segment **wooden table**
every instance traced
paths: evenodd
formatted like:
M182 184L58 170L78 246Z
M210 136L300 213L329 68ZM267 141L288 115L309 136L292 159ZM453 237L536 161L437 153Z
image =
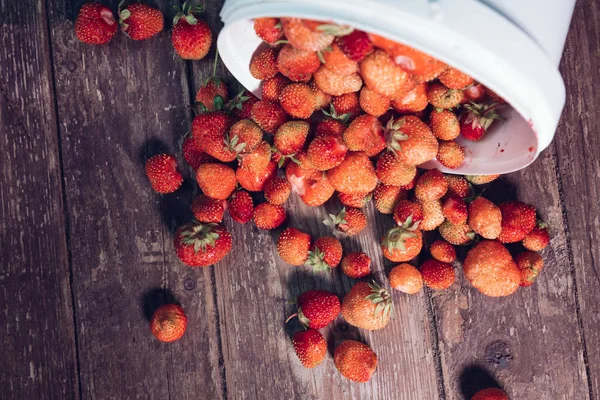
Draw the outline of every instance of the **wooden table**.
M180 264L172 249L172 234L177 225L189 218L189 201L198 189L191 178L176 195L160 196L152 191L143 170L148 156L164 150L177 154L181 162L180 145L193 117L188 106L200 83L208 76L212 56L201 62L184 62L173 53L169 33L139 44L121 35L102 48L82 45L74 37L73 22L82 1L30 1L0 1L0 241L0 399L462 399L495 382L505 387L512 399L598 399L600 395L600 281L597 270L600 257L600 137L597 126L600 122L600 2L587 0L578 3L561 67L567 85L567 104L555 141L529 169L502 178L503 192L535 205L552 229L551 245L544 252L546 267L535 285L505 299L486 298L471 288L462 275L450 290L410 296L394 293L397 315L389 327L373 334L353 329L341 321L324 331L331 345L343 338L359 338L374 346L381 365L369 384L357 385L339 376L330 357L317 370L305 370L296 359L289 337L294 327L282 323L293 308L286 301L311 288L325 288L342 295L353 283L336 271L330 276L314 276L303 268L288 267L276 255L273 233L226 221L234 236L234 252L213 268L193 269ZM149 332L147 319L156 306L172 299L182 303L189 317L188 331L179 342L160 344ZM377 277L391 264L383 262L376 241L392 220L378 216L370 206L368 232L344 241L345 249L362 249L373 256ZM319 221L339 207L335 202L314 210L290 199L290 223L322 236L329 231ZM218 33L220 1L205 1L213 32ZM170 1L156 1L163 12L170 13Z

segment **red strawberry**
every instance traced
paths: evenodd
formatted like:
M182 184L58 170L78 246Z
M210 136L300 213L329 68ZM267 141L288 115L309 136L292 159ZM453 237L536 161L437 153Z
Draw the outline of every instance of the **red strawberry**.
M468 223L474 232L486 239L496 239L499 235L501 231L502 219L502 214L499 207L489 200L482 197L478 197L470 203L468 207Z
M256 18L254 21L254 30L258 37L259 37L270 45L275 45L276 42L281 39L283 35L283 31L281 23L278 18L264 17L266 18Z
M435 260L427 260L421 265L420 270L424 283L430 288L436 290L441 290L449 288L455 282L455 271L451 264L446 263Z
M224 164L212 163L201 164L196 173L196 179L200 188L206 196L216 199L225 200L232 194L235 189L237 184L235 171L230 167Z
M288 120L287 115L281 106L275 103L264 101L258 101L252 106L251 115L252 120L265 131L272 134L284 123Z
M475 234L470 227L466 223L462 224L454 224L447 220L443 223L442 223L438 229L438 231L443 238L450 243L454 245L464 245L469 243L475 238Z
M117 24L111 10L98 2L92 2L83 5L80 10L75 23L75 32L77 37L81 42L90 44L99 45L108 43L113 37L117 30Z
M297 312L289 317L286 322L294 317L298 317L303 326L314 329L321 329L328 325L336 319L341 310L341 304L339 299L335 294L321 290L310 290L301 294L297 300L298 308Z
M122 31L126 33L132 40L145 40L163 31L164 21L162 13L158 10L147 5L139 3L133 3L122 9L119 9L119 21Z
M401 68L391 59L389 55L382 51L376 50L365 58L361 64L361 75L366 85L371 89L379 94L391 99L400 98L414 88L414 84L409 85L411 79L410 74L406 72Z
M226 84L221 78L212 77L207 79L197 93L195 98L196 104L200 106L202 112L209 112L222 110L224 106L228 101L228 92Z
M251 173L259 173L264 172L271 160L272 153L270 145L266 141L262 141L249 153L241 154L238 156L240 160L239 165L241 169L244 169Z
M336 43L349 59L357 62L361 61L369 54L373 51L373 45L367 33L357 30L355 30L348 35L342 36L337 38Z
M249 71L251 75L255 78L259 80L265 80L274 77L278 73L277 62L277 51L273 48L269 47L264 49L257 54L252 59L249 67Z
M464 89L473 84L474 83L474 79L455 68L449 67L443 72L439 75L439 81L444 85L450 89Z
M216 263L226 256L231 249L232 245L232 239L230 234L224 226L216 224L188 223L179 227L175 234L174 247L177 255L184 264L194 267L201 267L210 265Z
M337 267L342 257L343 249L341 243L335 237L325 236L317 239L313 245L312 249L309 253L309 257L306 265L311 266L314 272L326 272L333 268Z
M313 368L322 363L327 353L327 343L319 331L311 328L304 331L295 332L293 339L293 345L298 358L305 368Z
M239 190L233 194L229 201L229 213L233 220L241 224L245 224L251 219L253 215L254 207L253 200L249 193L243 190Z
M358 73L347 75L338 74L323 66L314 73L314 82L319 89L328 94L334 96L339 96L353 92L357 92L361 89L363 81Z
M308 159L313 168L319 171L325 171L334 168L343 162L348 150L341 137L333 135L317 136L309 145L307 152Z
M295 118L308 119L312 114L316 107L316 99L312 91L308 85L301 83L295 83L287 86L282 90L279 97L279 101L283 109L291 116Z
M262 100L265 101L275 102L279 101L281 93L285 87L291 84L290 80L281 74L277 74L272 78L265 80L262 84Z
M147 160L145 167L146 173L151 183L153 189L157 192L163 194L171 193L177 190L181 185L183 181L183 178L177 170L177 163L174 156L166 154L158 154Z
M433 258L441 262L447 263L451 263L455 261L457 256L455 247L446 241L442 239L438 239L431 244L429 248L429 252Z
M332 44L335 36L340 36L351 32L350 28L333 24L329 24L319 21L306 20L298 18L281 18L284 33L290 44L296 48L309 51L322 51Z
M409 184L401 186L401 188L407 190L411 190L415 187L419 177L420 177L419 172L420 171L417 171L417 175L415 177Z
M331 184L337 191L349 194L370 192L374 190L378 181L376 173L370 160L364 153L358 152L348 152L343 162L334 168L327 171L327 176Z
M315 136L318 137L326 136L330 135L338 137L342 137L347 127L340 121L332 118L328 118L319 122L315 131Z
M241 119L234 123L229 130L228 137L230 142L234 142L238 145L245 144L239 148L241 148L241 153L250 153L263 143L263 133L260 127L256 123L249 119Z
M393 211L393 216L394 220L398 226L405 226L408 222L408 226L414 228L418 228L418 224L423 220L424 216L422 206L418 203L407 200L400 200L395 207Z
M184 140L182 145L182 149L183 155L187 163L196 171L200 165L205 163L214 162L215 160L214 158L206 153L200 148L199 148L194 140L191 136L187 136Z
M361 115L354 119L350 125L343 134L344 141L349 150L354 151L365 151L371 147L376 137L382 129L381 124L377 118L370 115Z
M231 111L232 115L238 119L251 119L251 110L254 104L261 101L252 93L245 90L240 93L226 105L226 109Z
M403 263L396 266L390 271L389 278L390 286L394 289L409 294L415 294L422 290L423 284L423 279L421 273L413 266L407 263Z
M448 183L448 194L454 195L463 199L467 198L472 192L472 188L468 181L462 176L456 175L445 175L445 178Z
M310 123L303 121L288 121L280 126L274 136L274 144L277 149L282 155L287 156L292 155L301 150L304 145L310 129Z
M385 185L386 184L379 184L374 192L375 207L380 213L387 214L392 214L397 203L401 200L406 198L406 191L401 188L401 187Z
M480 140L485 134L495 120L502 119L497 112L498 103L484 104L471 103L464 105L465 110L460 117L460 133L466 140L476 141Z
M287 200L291 192L291 186L288 182L286 178L282 177L275 177L267 181L264 187L264 195L266 200L271 204L280 205L284 204Z
M454 141L443 141L439 143L438 153L436 157L439 162L446 167L452 169L456 169L460 167L464 164L465 159L465 155L464 148Z
M255 192L262 191L266 182L274 176L276 176L277 165L271 161L263 171L257 172L253 172L245 168L238 168L236 171L236 177L238 182L241 187L249 191Z
M468 214L466 202L462 199L456 196L449 196L444 202L442 209L445 218L453 224L459 225L467 223Z
M185 333L187 326L187 318L182 307L176 304L165 304L154 311L150 321L150 329L152 333L159 341L166 342L172 342L181 338Z
M311 239L310 235L290 226L282 232L279 237L277 243L277 247L278 253L283 260L289 264L298 266L304 264L308 258L308 255L311 243Z
M496 388L488 388L480 391L475 394L470 400L509 400L509 399L505 392L500 389Z
M332 96L324 92L317 87L314 81L312 81L309 85L309 86L313 92L313 94L315 97L316 102L316 106L315 111L320 110L330 105L332 98Z
M345 340L335 349L334 356L334 363L337 369L344 377L353 381L361 383L368 382L377 368L378 361L375 353L368 345L352 340Z
M332 110L331 117L338 120L345 121L350 120L357 116L360 112L360 107L359 100L358 96L356 92L353 92L333 97L332 102L331 100ZM326 115L328 114L324 111L323 111Z
M342 272L351 278L356 279L366 276L371 273L371 259L364 253L358 252L354 252L347 255L343 258L341 262L341 266Z
M394 153L390 152L386 152L380 156L377 162L376 168L377 176L383 184L395 186L402 186L410 183L415 178L417 171L416 167L411 165L407 165L400 161Z
M372 90L367 86L363 86L360 92L360 100L359 98L360 107L368 114L377 117L381 116L387 112L391 104L391 100L387 97L380 94Z
M482 101L486 94L486 88L482 85L478 83L475 83L470 86L464 90L465 97L464 101L469 102L478 102Z
M202 6L198 6L192 7L191 3L184 3L182 8L178 10L173 22L172 39L173 46L180 57L184 59L199 60L205 57L210 49L212 41L212 34L210 29L206 22L197 19L196 15L204 10Z
M260 229L270 230L279 227L286 219L287 215L285 209L281 206L268 203L260 203L254 210L253 216L253 220L256 226Z
M338 193L338 197L343 205L347 207L354 208L362 208L366 206L370 201L372 197L372 193L370 192L368 193L358 193L352 194Z
M420 200L424 201L428 201L440 199L445 195L448 189L448 184L442 173L436 169L432 169L421 175L417 181L415 188L415 197Z
M502 216L502 229L497 239L502 243L511 243L523 240L536 226L536 211L534 207L518 201L508 201L510 202L501 203L499 206Z
M227 206L227 200L219 200L213 199L204 195L199 195L192 201L191 208L195 218L200 222L209 223L221 223Z
M429 86L428 91L428 100L431 105L435 108L439 110L450 109L454 108L460 105L464 98L463 91L460 90L450 89L439 83L434 83Z
M316 71L321 67L321 63L316 53L311 51L306 51L295 48L288 44L287 44L279 52L277 60L277 65L279 72L294 82L308 82Z
M526 251L519 254L515 257L515 262L520 271L521 281L520 286L527 287L531 286L534 282L537 276L543 267L543 258L538 253L531 251Z
M547 225L543 222L539 222L537 226L530 232L527 235L523 240L523 246L527 249L533 251L540 251L544 249L549 243L549 234Z
M211 112L197 115L192 122L192 136L197 148L205 150L208 147L214 148L214 151L224 148L223 143L224 138L232 124L232 120L230 116L223 112ZM207 137L211 141L211 145L207 145ZM224 152L227 150L221 150Z
M333 228L350 236L358 234L366 227L367 221L366 215L361 210L354 208L349 208L347 211L344 206L338 215L329 214L329 219L323 221L324 224Z
M299 195L304 203L310 206L318 206L324 203L334 194L335 190L323 172L317 171L310 165L305 154L301 152L297 156L298 163L293 162L288 165L286 169L286 177L291 186L293 191Z
M330 69L334 73L342 75L348 75L353 74L358 72L359 68L358 63L348 58L345 54L335 42L332 46L319 53L322 58L322 61L326 68Z

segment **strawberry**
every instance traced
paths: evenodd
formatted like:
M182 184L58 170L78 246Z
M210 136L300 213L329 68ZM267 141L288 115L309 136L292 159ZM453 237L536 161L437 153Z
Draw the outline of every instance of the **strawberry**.
M163 30L164 22L163 15L159 10L144 4L138 3L133 3L122 9L119 6L119 23L121 26L121 30L127 34L132 40L145 40L159 33Z
M490 97L493 102L500 104L505 104L506 102L505 100L496 93L490 89L486 87L485 90L486 94Z
M341 164L345 158L348 149L341 137L333 135L329 135L325 136L317 136L309 145L307 152L307 156L310 163L317 171L327 171Z
M347 127L343 123L335 119L329 118L324 120L323 120L318 123L315 132L315 137L329 136L330 135L338 137L342 137Z
M291 192L291 186L288 182L285 177L275 177L266 182L264 189L264 195L266 200L270 203L276 205L280 205L284 204L287 200Z
M230 110L233 116L238 119L251 119L251 109L255 103L259 102L259 99L252 93L245 90L237 95L234 99L227 103L226 109Z
M432 81L448 68L446 64L420 51L408 46L398 43L393 42L392 46L388 51L391 55L392 58L400 67L414 75L415 80L419 83Z
M464 245L469 243L475 238L475 234L470 227L466 223L462 224L454 224L447 220L439 226L438 231L443 238L450 243L454 245Z
M394 267L389 274L389 283L392 288L408 294L416 294L423 288L423 279L421 273L413 266L405 262Z
M398 120L390 119L385 128L385 136L388 149L397 155L399 160L408 165L418 165L435 158L438 151L438 142L427 125L418 118L413 116L405 116Z
M541 251L548 245L549 241L549 234L548 229L546 224L540 221L535 228L530 232L526 236L523 240L523 246L527 249L533 251Z
M212 223L206 224L196 222L192 222L180 226L175 233L174 246L176 253L180 260L185 264L192 267L202 267L217 263L227 255L231 249L232 245L232 239L228 230L222 225Z
M427 93L428 87L428 83L422 83L415 86L412 90L400 97L392 100L391 104L394 109L395 110L400 113L417 113L423 111L427 107L428 103Z
M378 361L375 352L367 345L357 341L349 340L345 340L335 349L334 356L334 364L341 375L350 380L361 383L368 382L377 368Z
M520 282L520 286L528 287L533 284L537 276L543 267L543 258L538 253L530 251L524 251L516 256L515 259L516 264L520 272L521 281Z
M388 291L381 286L377 282L373 281L371 283L361 282L357 282L346 295L343 300L341 308L342 315L348 324L370 331L378 330L384 328L387 324L393 312L393 304L391 296Z
M417 229L420 222L423 220L424 216L423 210L421 204L413 202L408 200L402 199L396 205L393 211L393 216L394 220L398 226L404 226L408 224L407 226L411 228Z
M323 66L314 73L314 82L319 89L328 94L334 96L340 96L348 93L357 92L361 89L363 81L358 73L347 75L338 74Z
M509 400L508 396L501 389L495 388L487 388L489 389L484 389L476 393L470 400Z
M191 208L195 218L200 222L209 223L221 223L227 206L227 200L219 200L213 199L204 195L199 195L192 201Z
M324 92L317 87L314 81L312 81L309 85L315 97L316 104L315 111L320 110L326 107L330 104L332 100L332 96Z
M280 235L277 242L277 247L278 253L283 260L289 264L298 266L304 264L307 260L309 255L308 255L311 243L311 236L293 227L288 227Z
M261 203L255 207L253 214L253 220L256 226L260 229L269 230L274 229L280 226L286 219L287 215L285 210L282 206L269 203Z
M295 83L287 86L282 90L279 99L280 104L283 108L291 117L303 119L308 119L312 114L316 107L316 99L312 91L308 85L301 83Z
M347 211L344 206L338 215L329 214L329 218L323 221L324 224L331 227L340 232L342 232L350 236L358 234L366 227L367 223L366 215L359 209L355 208L349 208Z
M381 124L377 118L370 115L361 115L354 119L352 122L344 132L343 137L345 143L349 150L354 151L366 151L373 143L374 138L378 135L382 128Z
M455 247L446 241L442 239L438 239L431 244L429 248L429 252L433 258L441 262L447 263L451 263L455 261L457 256Z
M470 196L472 192L472 188L470 184L463 176L455 175L445 175L445 178L448 183L448 193L456 196L462 199L464 199Z
M252 120L262 129L268 133L274 134L279 127L288 120L287 115L281 106L275 103L264 101L258 101L252 106L251 115Z
M361 112L360 107L359 100L358 96L356 92L353 92L333 97L331 102L333 110L332 116L334 119L337 114L339 120L345 121L350 120L357 116Z
M242 149L241 153L249 153L256 149L259 146L263 144L263 133L260 127L256 123L249 119L240 119L231 126L228 134L230 141L236 141L237 145L245 144Z
M453 266L450 264L438 261L438 260L431 259L426 261L421 265L420 270L423 281L429 288L436 290L443 290L448 288L455 282L455 272Z
M403 96L413 89L414 85L410 86L409 83L411 79L410 75L401 68L383 51L376 50L365 58L361 63L361 75L366 85L371 89L379 94L391 99L399 98Z
M459 136L461 127L458 118L455 113L449 110L433 110L430 115L430 126L435 137L441 140L453 140Z
M256 18L254 21L254 30L257 36L270 45L275 45L283 36L283 31L281 23L278 18L263 17L265 18Z
M288 44L287 44L279 52L277 60L277 65L279 72L294 82L309 82L313 74L321 67L321 63L316 53L311 51L306 51L295 48Z
M396 41L374 34L370 33L366 34L368 35L369 39L374 47L382 49L388 51L394 48L398 43Z
M365 253L357 252L353 252L348 254L342 259L341 264L341 269L344 274L351 278L356 279L369 275L371 271L371 260Z
M381 245L383 251L383 255L389 260L393 262L405 262L409 261L415 257L420 253L422 246L422 234L420 230L416 229L414 225L410 226L411 222L409 217L406 224L400 227L390 229L382 238Z
M502 219L502 214L499 207L489 200L482 197L478 197L470 203L468 207L468 223L474 232L486 239L496 239L499 235L501 231Z
M161 342L172 342L181 338L185 333L187 326L187 318L182 307L176 304L166 304L157 308L152 315L150 322L150 329L153 335Z
M225 164L211 163L201 164L196 173L196 179L200 188L204 193L206 195L214 199L225 200L232 194L235 189L237 184L235 171Z
M232 196L229 201L229 213L232 219L237 222L241 224L247 223L253 217L254 207L253 200L249 193L244 190L240 190L235 192Z
M210 49L212 41L212 34L210 29L205 21L197 19L196 15L204 10L202 6L193 6L188 3L184 3L181 9L177 8L178 12L173 21L172 40L173 46L180 57L184 59L197 60L204 58Z
M334 294L330 292L321 290L310 290L301 294L297 300L298 308L297 313L291 315L286 322L297 316L301 324L305 327L313 329L320 329L325 327L335 320L341 312L341 304L339 298Z
M536 217L536 211L534 207L518 201L509 201L499 205L502 217L501 222L502 229L497 239L502 243L511 243L521 241L535 228L537 220Z
M311 328L305 331L301 331L294 333L293 342L294 349L302 365L307 368L314 368L323 362L327 353L327 343L319 331Z
M483 100L486 94L486 88L482 85L478 83L474 83L464 90L465 99L462 101L471 102L479 102Z
M277 165L271 161L263 171L257 172L253 172L246 168L238 168L236 171L236 178L240 186L245 189L249 191L254 192L262 191L266 182L273 177L276 176Z
M378 211L383 214L392 214L397 203L402 200L406 198L406 191L400 187L396 186L391 186L383 184L379 184L374 191L375 206Z
M310 130L310 124L305 121L288 121L280 126L274 136L274 145L281 154L285 156L293 155L302 149Z
M200 106L202 112L220 111L228 101L228 91L225 82L220 78L212 77L207 79L197 93L195 98L196 104Z
M489 183L497 179L500 175L496 174L497 175L468 175L464 177L471 183L475 185L481 185Z
M368 157L364 153L356 152L348 152L343 162L334 168L327 171L327 176L331 184L337 191L349 194L370 192L374 190L377 184L378 179L372 164Z
M183 155L186 161L195 171L200 165L206 163L213 162L216 160L202 150L202 149L198 147L192 136L187 136L184 140L182 145L182 149Z
M367 86L363 86L360 92L360 97L359 101L361 107L366 113L375 117L378 117L386 113L390 107L391 102L390 98L382 95L372 90Z
M341 243L335 237L325 236L317 239L313 245L312 249L309 253L309 257L306 265L311 266L314 272L326 272L333 268L337 267L342 257L343 249Z
M410 183L416 175L417 171L416 167L412 165L407 165L398 159L394 153L390 152L386 152L378 158L376 169L377 177L383 184L395 186L402 186Z
M409 190L413 190L416 185L416 181L417 183L419 176L420 178L419 171L418 169L415 177L409 184L401 186L402 189Z
M344 36L339 37L336 39L336 43L349 59L358 62L362 61L365 57L373 51L373 45L367 33L355 29L354 31Z
M296 158L301 164L290 163L286 169L286 178L291 185L293 191L299 195L304 203L310 206L318 206L324 203L334 194L335 190L323 172L317 171L308 165L307 156L303 153L299 153Z
M333 24L329 24L319 21L295 18L282 18L283 29L286 37L292 46L303 50L316 51L320 51L324 50L331 45L336 36L342 36L352 32L353 29L347 26Z
M499 120L502 118L496 111L498 103L486 104L471 103L464 105L465 110L460 117L460 133L465 139L473 141L479 141L485 134L495 120Z
M442 205L441 201L436 199L437 200L419 201L423 209L423 219L420 223L418 228L424 231L432 231L439 227L445 220L444 215L442 209Z
M372 197L372 192L367 193L363 193L347 194L339 192L338 197L343 205L347 207L354 208L362 208L366 206L370 201Z
M239 164L240 168L244 169L251 173L259 173L264 172L271 160L272 154L270 145L266 141L262 141L249 153L241 154L238 156L240 160Z
M500 243L496 241L483 240L469 251L463 264L464 275L471 283L475 288L485 295L492 297L498 297L507 296L515 292L520 285L521 279L519 270L508 250Z
M460 105L464 97L463 91L454 89L450 89L439 83L434 83L429 86L427 95L429 103L435 108L441 110L454 108Z
M465 201L461 198L457 196L451 195L445 199L442 207L442 211L445 218L450 222L457 225L463 224L467 223L468 214L467 205Z
M285 87L291 84L291 80L280 74L278 74L273 77L262 82L262 101L278 102L282 91Z
M448 168L452 169L456 169L461 167L464 163L465 159L465 155L464 148L454 141L443 141L439 142L438 153L436 158L442 165Z
M337 74L344 75L350 75L358 72L359 68L358 63L348 58L344 52L340 48L335 42L330 48L326 49L320 53L322 57L322 61L325 67L333 72Z
M436 169L432 169L421 175L417 181L415 188L415 197L420 200L427 201L441 199L446 193L448 189L448 184L442 173Z
M269 47L264 49L255 55L252 59L250 63L249 70L250 74L255 78L259 80L264 80L272 78L278 73L277 60L277 51L273 48Z
M181 185L183 181L183 177L177 170L177 163L174 156L166 154L158 154L148 159L145 166L146 173L154 190L159 193L164 194L171 193L177 190Z
M75 32L79 41L90 44L99 45L108 43L113 37L117 30L117 24L111 10L98 2L92 2L83 5L80 10L75 23Z
M474 79L462 72L455 68L449 67L443 72L439 76L439 81L445 86L450 89L464 89L473 84L474 83Z
M223 143L225 136L232 124L232 120L230 116L223 112L211 112L197 115L192 122L192 136L197 147L205 152L207 147L210 147L212 152L217 152L227 154L229 146L225 148ZM235 159L235 152L233 152L233 159Z

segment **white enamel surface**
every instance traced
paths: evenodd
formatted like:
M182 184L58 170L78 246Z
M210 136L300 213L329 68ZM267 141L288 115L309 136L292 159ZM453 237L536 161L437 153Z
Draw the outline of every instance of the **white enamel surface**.
M564 43L563 33L557 34L562 43L557 43L554 49L540 47L541 36L535 39L514 24L514 16L509 20L489 6L474 0L417 0L409 2L396 0L367 1L363 0L227 0L221 13L225 26L218 37L218 46L223 61L235 77L249 90L258 93L260 83L249 74L248 67L252 56L262 41L254 34L252 18L264 16L294 16L316 19L329 19L388 37L423 50L471 75L509 101L516 111L509 112L507 121L492 128L481 142L462 142L467 148L468 160L460 170L448 170L435 162L426 163L425 167L435 166L446 172L465 174L490 174L511 172L528 166L552 140L564 103L564 85L550 52L562 51ZM573 0L551 0L569 3ZM571 19L569 12L565 19ZM502 0L509 3L513 0Z

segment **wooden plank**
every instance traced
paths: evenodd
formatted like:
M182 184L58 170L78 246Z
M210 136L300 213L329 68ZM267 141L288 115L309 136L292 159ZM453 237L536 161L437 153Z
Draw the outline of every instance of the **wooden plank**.
M600 256L600 185L598 179L600 168L600 139L598 135L598 123L600 119L600 89L596 83L600 76L600 4L596 1L580 1L576 8L561 67L567 89L567 96L565 112L554 143L557 153L559 182L563 201L562 206L564 220L567 225L569 234L569 263L576 277L576 292L581 319L580 326L586 347L586 361L590 386L590 397L597 398L600 394L600 333L598 329L600 325L600 281L598 272Z
M76 355L62 193L56 115L52 90L52 75L45 7L43 1L37 5L32 2L0 2L0 119L0 153L2 157L0 172L0 303L0 347L3 351L0 366L0 388L4 399L79 399Z
M73 21L81 1L52 1L50 15L61 135L64 149L64 168L72 250L72 258L83 397L92 399L157 398L192 398L201 393L207 398L221 398L219 378L218 340L210 270L192 270L177 261L172 248L172 233L176 226L189 216L189 204L194 185L188 183L174 195L160 196L152 191L144 172L144 163L149 156L165 150L176 155L183 167L180 144L189 126L189 95L186 64L173 52L168 29L156 37L144 42L135 42L119 34L108 45L97 47L81 44L74 38ZM158 304L173 300L181 302L189 318L188 332L178 343L161 344L150 334L147 319ZM170 1L158 1L160 8L166 15L167 29L173 14Z

